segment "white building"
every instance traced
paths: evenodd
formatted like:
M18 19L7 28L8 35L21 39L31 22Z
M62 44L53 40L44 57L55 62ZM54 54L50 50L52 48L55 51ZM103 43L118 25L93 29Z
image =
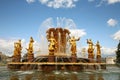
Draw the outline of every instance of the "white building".
M116 57L106 57L106 63L109 64L115 64Z

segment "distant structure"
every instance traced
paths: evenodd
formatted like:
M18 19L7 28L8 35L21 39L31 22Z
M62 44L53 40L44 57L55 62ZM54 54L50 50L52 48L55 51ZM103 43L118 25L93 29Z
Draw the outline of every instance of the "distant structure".
M106 57L106 63L109 64L115 64L116 57Z
M119 39L119 43L117 47L116 56L116 63L119 63L120 65L120 41Z
M9 56L7 56L1 52L0 53L0 62L5 62L6 64L8 57Z
M86 49L84 47L81 52L82 53L82 57L85 58L86 58Z

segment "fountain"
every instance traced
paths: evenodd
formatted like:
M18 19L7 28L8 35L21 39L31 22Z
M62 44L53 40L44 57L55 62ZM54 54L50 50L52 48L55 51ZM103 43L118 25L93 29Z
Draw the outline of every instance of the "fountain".
M94 56L93 51L94 51L93 47L93 43L92 43L91 39L87 40L88 45L89 43L88 54L88 58L78 58L77 55L76 41L79 41L80 39L81 38L76 39L73 35L72 37L69 36L70 32L68 29L58 28L49 28L46 32L46 37L49 43L48 47L49 53L48 55L43 55L35 57L34 58L33 47L33 43L34 41L32 37L30 38L30 42L28 48L26 49L27 51L27 55L26 53L27 60L21 60L21 51L20 51L22 48L20 43L16 45L18 46L17 48L15 43L15 48L13 57L13 61L9 63L8 64L8 68L12 70L33 70L33 69L45 71L46 72L58 70L81 71L85 69L91 69L90 65L91 66L93 67L91 68L95 70L97 65L104 66L105 66L105 63L101 63L101 58L100 49L96 49L100 51L97 52L97 60L94 60ZM67 43L69 42L71 48L69 52L70 52L71 55L68 56ZM96 46L99 48L100 48L100 46L98 42L97 42ZM17 59L18 57L18 61ZM101 68L103 68L102 66ZM105 67L104 68L105 70Z

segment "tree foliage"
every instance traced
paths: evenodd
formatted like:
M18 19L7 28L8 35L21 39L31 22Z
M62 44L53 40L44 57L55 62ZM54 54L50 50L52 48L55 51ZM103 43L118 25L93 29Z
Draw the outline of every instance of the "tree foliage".
M116 53L116 62L119 63L120 63L120 40L119 42Z

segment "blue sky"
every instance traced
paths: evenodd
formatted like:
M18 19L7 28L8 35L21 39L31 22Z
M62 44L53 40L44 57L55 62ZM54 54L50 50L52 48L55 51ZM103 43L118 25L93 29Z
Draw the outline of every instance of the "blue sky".
M63 20L62 19L68 20L72 20L76 25L76 30L81 31L75 34L80 35L81 39L78 43L78 47L82 48L87 46L86 39L87 39L91 38L93 41L95 45L98 39L102 47L103 52L101 53L109 55L113 54L118 43L118 40L120 40L120 0L0 0L0 51L10 55L12 54L13 46L13 42L17 40L18 39L22 39L25 44L24 48L25 47L26 47L29 41L30 36L32 36L36 41L36 43L42 43L40 40L40 33L46 29L40 25L47 20L51 19L50 20L49 22L54 21L54 24L52 25L56 26L57 24L57 19ZM35 46L38 47L39 47L39 45Z

